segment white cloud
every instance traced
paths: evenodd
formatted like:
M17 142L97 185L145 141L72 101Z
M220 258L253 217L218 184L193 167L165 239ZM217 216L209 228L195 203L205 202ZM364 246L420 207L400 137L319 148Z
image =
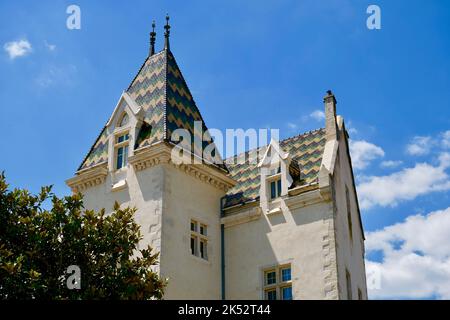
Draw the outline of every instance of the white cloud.
M317 121L321 121L325 119L325 113L322 111L320 110L316 110L310 114L310 117Z
M418 196L427 194L433 192L450 190L450 178L446 171L450 166L450 153L442 153L439 158L439 165L435 166L427 163L421 163L417 164L412 168L407 168L389 175L383 176L375 176L363 177L361 182L357 187L361 208L368 209L374 206L395 206L401 201L414 199Z
M297 124L289 122L288 121L287 125L289 129L293 129L291 130L297 129L298 125L297 127Z
M433 144L433 141L431 137L427 136L418 136L414 137L411 143L407 145L406 149L407 153L411 155L418 156L425 155L429 153Z
M442 139L441 141L442 147L446 149L450 148L450 130L446 131L441 134Z
M377 274L380 280L378 288L369 288L369 298L428 298L434 296L444 299L450 299L450 231L450 207L444 210L433 212L427 215L416 215L408 217L405 221L389 226L377 231L366 233L366 252L379 251L383 253L383 261L374 261L366 260L366 270L369 280L369 275Z
M55 51L56 49L56 45L52 44L50 44L46 41L45 40L45 45L48 50L51 51Z
M46 69L39 74L35 79L35 83L39 89L45 89L55 85L71 85L73 82L73 78L76 74L77 70L76 66L72 65L65 66L51 66Z
M18 57L24 56L28 54L32 51L32 47L29 41L24 39L16 41L8 42L4 44L4 49L8 54L10 59L12 60Z
M400 166L403 162L404 161L398 160L397 161L391 160L386 160L381 162L380 166L384 168L394 168Z
M350 140L350 150L352 161L353 168L358 169L364 169L369 165L371 161L377 158L384 156L384 152L382 148L373 144L363 140L357 141Z

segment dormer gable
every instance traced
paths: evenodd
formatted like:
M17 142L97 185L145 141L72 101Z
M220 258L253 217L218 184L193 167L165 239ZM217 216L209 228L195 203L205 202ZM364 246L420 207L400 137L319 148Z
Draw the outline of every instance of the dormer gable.
M266 150L262 159L258 165L260 172L260 205L264 212L270 212L270 202L287 195L289 187L293 184L293 179L289 171L292 160L288 152L286 152L280 148L278 142L272 139Z

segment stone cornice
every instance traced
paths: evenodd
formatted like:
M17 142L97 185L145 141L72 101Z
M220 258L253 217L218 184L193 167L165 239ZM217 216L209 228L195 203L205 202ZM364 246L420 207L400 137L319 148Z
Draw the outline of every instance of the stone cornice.
M186 173L187 174L226 192L227 191L236 184L236 181L230 178L226 173L211 167L206 164L186 164L181 162L179 158L173 159L174 155L171 154L172 146L165 143L159 143L138 151L134 155L129 158L129 163L132 164L135 171L140 171L161 164L168 164Z
M76 193L78 192L82 192L88 188L99 185L104 183L108 172L106 163L84 170L78 172L76 176L67 180L66 179L66 184L71 188L72 192Z
M318 203L320 203L328 200L323 198L323 196L321 192L322 191L317 188L315 188L315 189L304 192L294 196L290 196L285 199L285 203L287 207L291 210L294 210L298 208L304 207Z
M254 208L249 208L245 210L238 213L227 216L221 218L221 224L224 224L225 228L231 227L240 224L245 223L256 220L260 218L262 214L262 210L261 207L252 207Z

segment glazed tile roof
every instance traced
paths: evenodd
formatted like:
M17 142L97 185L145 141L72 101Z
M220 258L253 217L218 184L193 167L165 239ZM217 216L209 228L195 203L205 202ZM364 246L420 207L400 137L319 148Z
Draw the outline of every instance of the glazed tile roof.
M201 135L198 140L194 138L194 121L201 121L202 132L206 132L207 128L172 53L168 50L164 50L147 58L128 88L127 92L138 105L145 110L144 123L137 137L135 149L142 148L161 141L170 141L186 148L190 147L185 143L172 140L172 135L176 129L181 128L187 129L191 135L191 146L196 155L201 155L208 142L204 141L197 145L193 142L202 141ZM106 128L104 128L78 170L82 170L107 161L107 139ZM218 164L219 168L227 170L223 164ZM211 161L213 159L204 159Z
M147 58L126 91L138 105L145 110L144 124L138 134L134 148L139 149L163 141L171 141L173 133L177 128L186 128L194 137L194 121L200 121L204 133L207 128L172 53L167 49ZM280 147L291 155L294 165L300 164L300 181L295 181L296 185L311 183L317 181L317 175L320 167L325 141L325 132L323 128L284 140L280 142ZM224 207L230 206L259 199L259 170L256 164L251 164L247 161L243 164L222 164L216 165L222 169L228 170L230 177L237 181L237 185L228 191ZM86 169L107 162L108 156L108 137L105 125L78 170ZM192 146L196 154L200 154L203 149L208 143L203 141L203 145L195 145L192 138ZM266 147L260 147L259 151L264 153Z
M308 184L318 181L318 174L320 167L325 144L325 130L324 128L309 132L280 141L279 145L282 149L290 154L294 163L297 162L300 167L300 181L293 181L298 185ZM229 190L225 198L224 207L228 207L247 202L258 200L259 196L260 180L260 173L256 163L247 161L239 164L227 164L231 177L238 182L236 186ZM263 155L267 146L258 149L259 153ZM248 151L245 154L236 156L233 159L245 156L248 157Z

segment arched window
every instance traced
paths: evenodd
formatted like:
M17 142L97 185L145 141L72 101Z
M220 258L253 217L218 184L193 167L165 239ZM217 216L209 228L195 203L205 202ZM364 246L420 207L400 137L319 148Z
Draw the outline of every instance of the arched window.
M128 124L129 120L128 114L126 113L124 113L121 118L121 119L119 123L119 127L122 127Z

